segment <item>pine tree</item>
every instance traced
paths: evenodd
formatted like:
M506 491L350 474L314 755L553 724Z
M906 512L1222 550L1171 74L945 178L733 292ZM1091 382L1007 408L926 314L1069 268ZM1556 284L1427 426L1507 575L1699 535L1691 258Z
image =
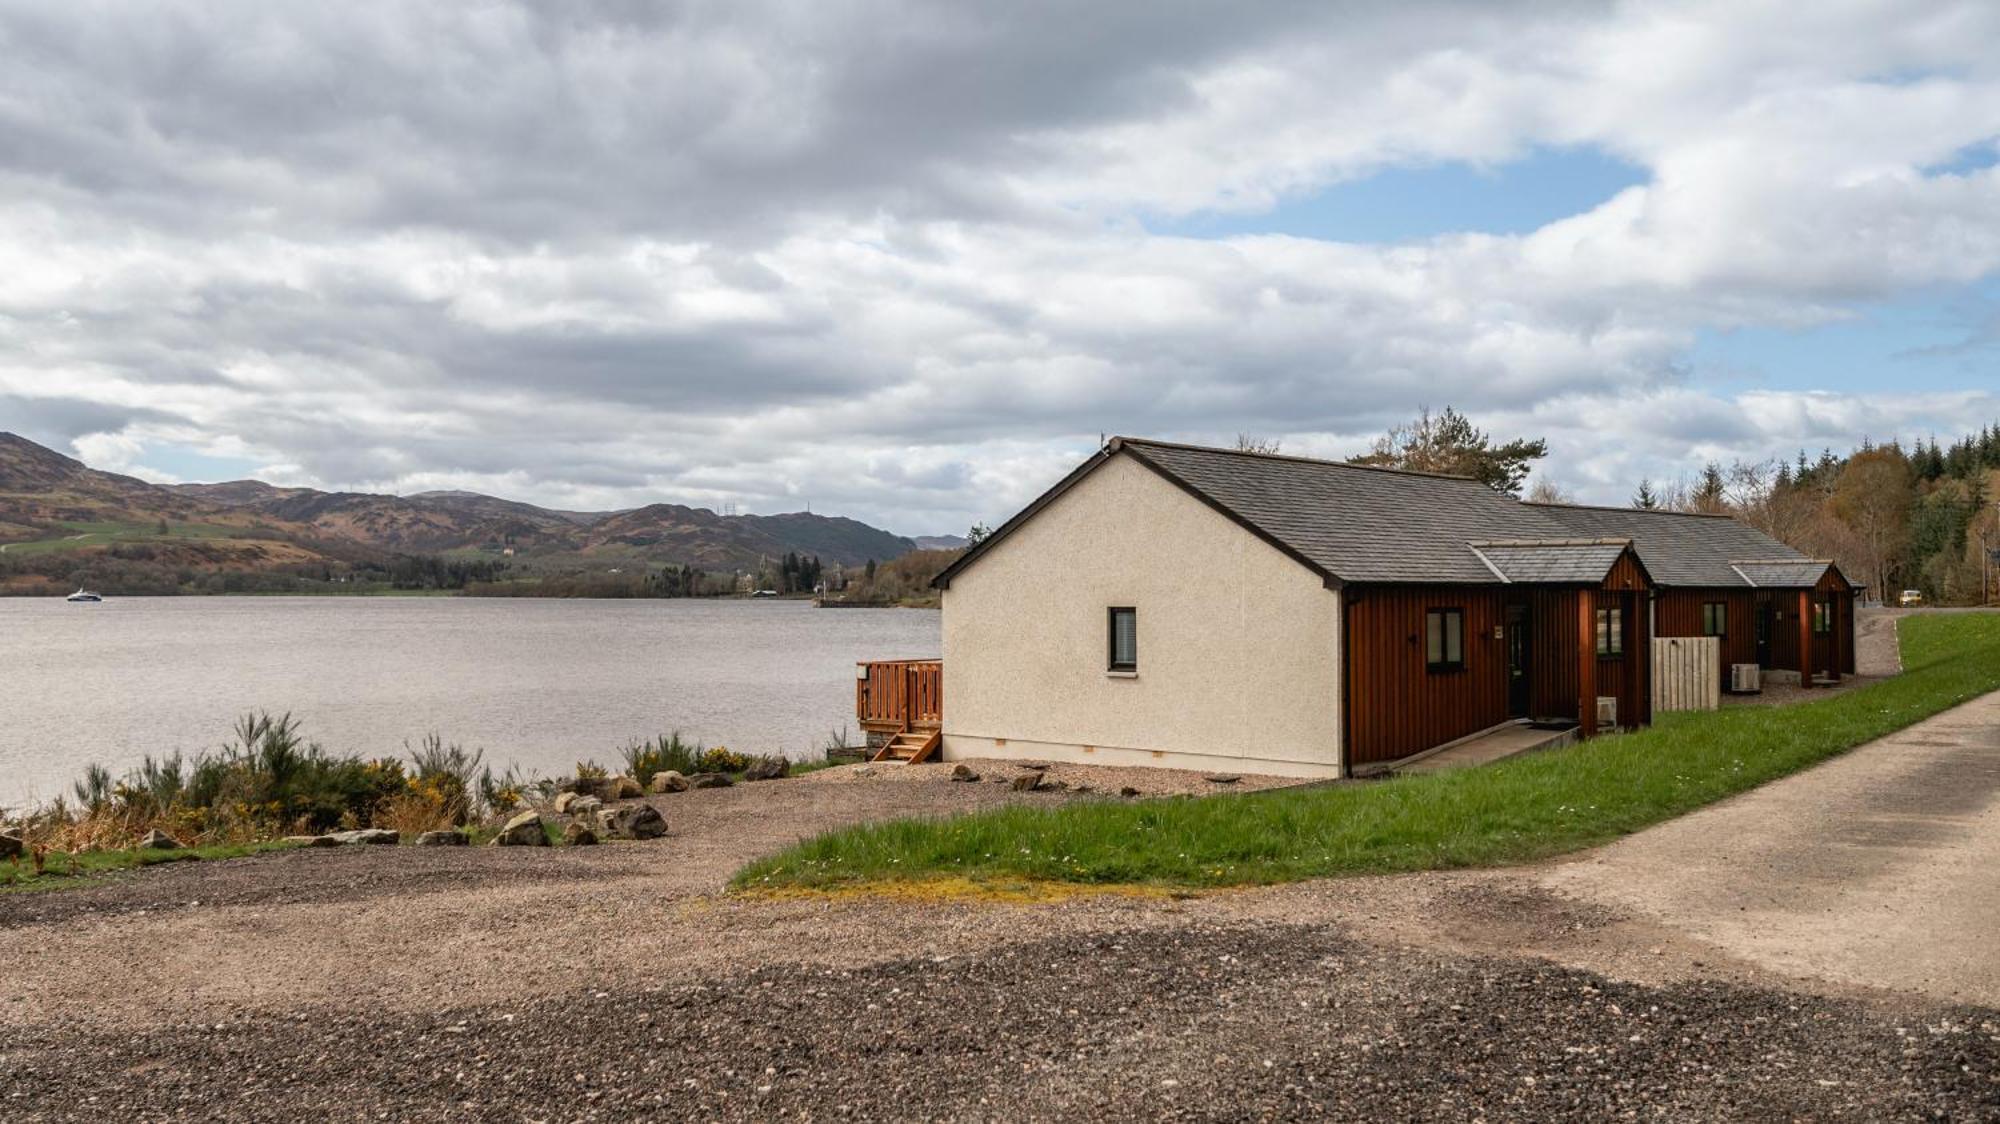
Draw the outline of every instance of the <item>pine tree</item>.
M1728 508L1726 482L1719 464L1711 461L1704 468L1701 481L1691 498L1691 505L1696 512L1715 514L1725 512Z
M1653 489L1649 478L1642 478L1637 491L1632 499L1632 507L1644 510L1653 510L1658 508L1659 504L1658 498Z

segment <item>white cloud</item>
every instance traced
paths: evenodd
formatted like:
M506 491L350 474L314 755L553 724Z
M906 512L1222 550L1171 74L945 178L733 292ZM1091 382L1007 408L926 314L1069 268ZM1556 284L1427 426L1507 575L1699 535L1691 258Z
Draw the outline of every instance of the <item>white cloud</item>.
M914 533L1004 517L1110 431L1226 440L1240 430L1284 435L1288 449L1339 454L1421 405L1457 404L1495 432L1548 434L1555 477L1596 499L1720 458L1973 423L1996 412L1992 392L1850 397L1691 380L1689 353L1701 329L1827 324L1864 303L1984 279L2000 268L2000 170L1923 172L2000 133L2000 14L1987 5L1822 5L1808 21L1783 4L1390 6L1109 4L1031 12L875 3L697 6L662 15L607 4L558 22L529 7L186 5L140 19L91 4L0 12L0 47L33 63L0 75L0 429L14 413L108 467L142 466L146 447L171 443L269 462L285 482L398 490L466 486L581 508L666 500L844 511ZM1566 145L1598 147L1647 169L1648 183L1527 235L1457 234L1397 247L1270 236L1207 241L1147 234L1146 215L1252 209L1391 167L1461 160L1489 166Z

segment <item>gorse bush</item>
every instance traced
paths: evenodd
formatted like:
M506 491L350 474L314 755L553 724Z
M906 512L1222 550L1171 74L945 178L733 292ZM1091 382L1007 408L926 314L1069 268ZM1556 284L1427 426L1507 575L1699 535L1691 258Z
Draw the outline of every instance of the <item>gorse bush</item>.
M649 742L635 742L621 751L628 773L643 785L647 785L657 773L671 771L687 774L699 771L699 763L705 751L699 743L684 739L679 731L659 736Z
M750 763L749 758L742 754L730 750L725 747L718 746L707 750L700 755L695 766L696 772L738 773L748 768Z

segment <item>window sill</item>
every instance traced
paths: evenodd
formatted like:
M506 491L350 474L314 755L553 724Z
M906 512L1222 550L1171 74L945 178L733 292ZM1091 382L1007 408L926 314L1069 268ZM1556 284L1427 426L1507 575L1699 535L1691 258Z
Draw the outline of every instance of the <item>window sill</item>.
M1138 672L1135 670L1108 670L1104 673L1107 678L1120 679L1134 679L1138 678Z

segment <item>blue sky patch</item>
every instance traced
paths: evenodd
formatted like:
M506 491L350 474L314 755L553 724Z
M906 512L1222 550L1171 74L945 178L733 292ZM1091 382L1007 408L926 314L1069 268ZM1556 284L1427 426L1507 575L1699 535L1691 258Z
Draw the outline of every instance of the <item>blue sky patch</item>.
M208 483L240 480L256 476L260 463L249 459L206 455L182 446L149 446L141 457L136 458L136 463L152 470L170 475L183 481Z
M1333 185L1311 194L1286 199L1270 210L1255 213L1207 211L1185 216L1147 219L1145 226L1152 233L1201 238L1272 234L1354 243L1396 243L1455 233L1523 234L1552 222L1590 210L1626 188L1648 182L1648 171L1595 148L1544 149L1507 164L1483 167L1460 162L1384 170L1366 178Z
M1756 328L1699 330L1690 359L1696 383L1730 391L1752 386L1776 389L1849 391L1858 393L1945 391L2000 384L2000 281L1976 285L1928 290L1904 299L1857 309L1853 319L1804 329Z

